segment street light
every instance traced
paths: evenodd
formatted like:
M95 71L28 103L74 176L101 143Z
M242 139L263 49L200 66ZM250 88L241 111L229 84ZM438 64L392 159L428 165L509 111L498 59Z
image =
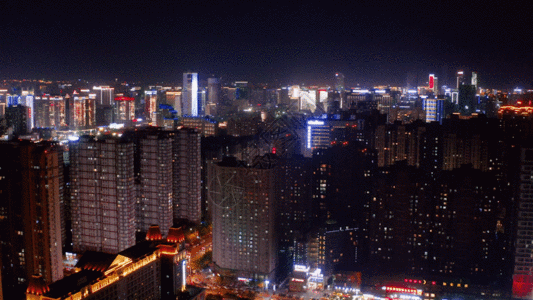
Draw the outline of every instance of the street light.
M268 290L268 286L270 282L268 281L270 280L265 280L265 284L266 290Z

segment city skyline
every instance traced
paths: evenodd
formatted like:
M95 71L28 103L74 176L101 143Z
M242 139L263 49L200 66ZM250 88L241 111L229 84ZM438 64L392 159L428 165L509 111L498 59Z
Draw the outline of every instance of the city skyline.
M0 60L0 78L40 78L63 79L86 78L179 82L181 73L193 70L201 75L214 74L227 80L248 80L254 82L321 84L335 80L331 74L342 72L346 77L346 86L387 84L402 85L427 81L426 73L437 74L442 85L453 83L455 72L459 69L479 72L480 85L499 88L530 87L532 82L528 69L532 64L531 52L527 47L532 41L526 29L527 21L520 8L527 8L524 4L487 6L481 3L459 6L433 3L434 7L415 3L407 4L351 5L251 4L232 2L197 4L185 2L179 7L168 2L148 5L139 2L119 2L111 4L96 3L16 5L6 8Z

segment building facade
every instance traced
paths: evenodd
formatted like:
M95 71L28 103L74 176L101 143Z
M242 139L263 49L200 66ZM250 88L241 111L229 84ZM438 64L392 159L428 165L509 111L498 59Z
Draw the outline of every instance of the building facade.
M3 228L0 232L3 299L21 299L28 280L32 274L39 274L45 282L49 283L63 278L61 227L61 203L63 199L63 150L56 145L49 143L36 143L15 141L0 143L0 152L8 158L0 160L0 223Z
M272 278L276 263L275 208L275 191L274 168L259 165L248 167L233 158L228 158L217 164L210 165L209 202L213 223L213 262L221 267L236 270L241 277L264 279Z
M73 248L75 252L83 252L89 250L110 253L117 253L135 244L135 200L134 177L134 146L132 141L125 138L113 137L106 137L102 138L83 136L76 142L70 143L71 175L71 203L73 242Z

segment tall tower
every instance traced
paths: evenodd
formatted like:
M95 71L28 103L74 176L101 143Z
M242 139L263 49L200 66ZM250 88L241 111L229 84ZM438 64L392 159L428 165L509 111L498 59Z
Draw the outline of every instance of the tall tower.
M199 112L198 97L198 73L183 73L183 83L182 96L182 100L183 110L182 108L183 115L198 116Z
M137 198L136 213L136 227L139 232L147 232L150 226L155 224L159 226L163 233L167 233L173 222L172 202L173 200L173 189L172 149L173 137L171 132L161 130L158 128L150 127L145 129L135 131L135 178Z
M71 174L71 191L72 201L71 205L72 221L73 247L75 252L82 252L87 250L98 251L114 254L135 245L135 200L134 177L134 149L133 142L124 137L109 137L99 138L83 136L78 141L70 144Z
M173 198L173 204L174 218L188 219L190 221L197 223L201 222L202 214L201 189L201 135L196 129L182 129L175 132L175 137L173 143Z
M49 283L63 278L61 226L61 203L63 199L63 150L51 143L31 143L26 141L0 142L0 152L6 159L0 159L0 218L1 268L2 287L4 295L3 299L21 299L29 279L34 273L42 276L45 282Z
M474 87L477 92L478 83L477 72L472 72L471 83L473 87L474 85Z
M459 90L459 88L462 83L463 78L464 74L464 73L462 70L457 72L457 90Z
M532 224L533 220L533 193L531 192L533 187L533 149L522 149L521 155L519 201L518 205L519 209L517 216L517 223L515 247L515 258L513 278L513 286L512 290L514 298L521 299L530 299L533 294L533 263L531 259L533 252L531 245L533 238Z
M335 76L335 89L337 92L341 92L345 90L345 76L341 73L336 73Z

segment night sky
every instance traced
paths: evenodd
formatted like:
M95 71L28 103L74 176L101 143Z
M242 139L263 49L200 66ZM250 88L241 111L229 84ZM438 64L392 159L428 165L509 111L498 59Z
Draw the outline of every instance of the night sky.
M332 84L334 72L344 72L348 86L369 86L378 84L405 85L425 84L428 73L435 73L441 84L453 83L454 72L459 69L479 72L480 87L512 88L516 86L531 87L533 82L533 22L531 16L533 4L515 2L469 1L434 1L416 2L399 0L391 3L375 1L340 2L332 1L298 3L255 1L152 1L110 1L96 1L12 4L0 3L0 78L99 79L140 80L144 82L180 82L182 71L198 71L202 78L214 73L225 81L238 80L278 83Z

